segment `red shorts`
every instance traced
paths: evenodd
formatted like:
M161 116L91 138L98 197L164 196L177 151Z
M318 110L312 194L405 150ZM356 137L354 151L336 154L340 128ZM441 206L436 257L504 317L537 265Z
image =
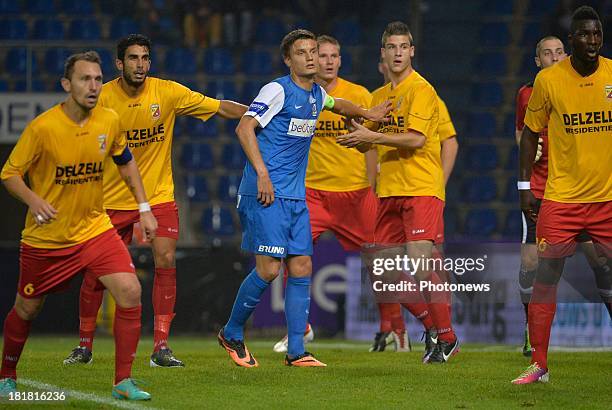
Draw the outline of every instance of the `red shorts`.
M578 237L582 233L588 234L600 253L608 257L612 256L612 201L596 203L562 203L543 199L539 212L536 229L536 242L541 257L558 258L568 256L574 253Z
M376 224L375 234L376 244L397 244L421 240L429 240L437 244L444 242L444 228L443 219L444 201L432 196L420 196L416 197L386 197L380 199Z
M157 220L158 226L156 236L171 238L177 240L179 235L179 222L178 209L175 202L170 202L153 205L151 208L153 214ZM106 211L123 242L128 246L132 241L134 224L138 223L140 219L140 214L138 210L117 210L107 209Z
M325 191L306 188L306 199L310 217L313 242L317 240L324 231L332 231L345 250L359 250L363 244L374 242L374 230L378 204L378 199L370 187L347 192L337 192Z
M92 275L96 278L113 273L126 272L135 273L135 269L130 255L125 245L114 230L111 229L85 242L70 247L58 249L48 249L36 248L21 242L20 257L20 274L18 288L18 293L25 298L33 298L64 290L69 287L70 281L73 277L80 273Z

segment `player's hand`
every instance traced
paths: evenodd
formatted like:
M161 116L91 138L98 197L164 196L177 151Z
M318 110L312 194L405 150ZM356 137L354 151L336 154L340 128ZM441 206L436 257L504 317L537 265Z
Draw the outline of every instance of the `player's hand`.
M140 212L140 225L142 232L142 237L145 242L151 242L156 236L156 231L158 227L158 222L150 210L146 212Z
M534 162L535 163L539 161L542 155L543 149L543 141L542 137L539 137L538 140L537 150Z
M38 196L35 196L29 205L29 210L33 216L35 223L39 226L50 223L55 219L58 211L49 203L43 199Z
M348 131L348 132L352 132L356 130L356 128L353 124L353 120L360 124L363 124L364 121L362 117L343 117L343 120Z
M538 217L536 209L537 209L537 202L531 190L519 190L520 205L522 210L532 221L536 222Z
M258 194L257 198L260 203L265 207L266 207L272 204L274 200L274 188L270 178L268 174L263 175L258 175L257 182Z
M366 111L365 118L371 121L380 122L384 122L386 117L388 117L388 115L392 110L392 105L391 101L386 101L374 107L373 107Z
M351 122L354 131L347 134L341 135L336 138L336 142L341 145L347 147L351 148L356 147L364 143L374 143L379 138L379 134L370 130L364 126L353 119Z

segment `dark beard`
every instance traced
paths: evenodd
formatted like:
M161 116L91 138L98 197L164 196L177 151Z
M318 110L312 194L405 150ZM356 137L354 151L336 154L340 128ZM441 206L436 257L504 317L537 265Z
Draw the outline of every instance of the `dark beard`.
M146 75L141 82L132 81L132 80L125 75L125 73L122 73L122 77L124 81L125 81L127 85L134 88L138 88L143 85L147 77Z

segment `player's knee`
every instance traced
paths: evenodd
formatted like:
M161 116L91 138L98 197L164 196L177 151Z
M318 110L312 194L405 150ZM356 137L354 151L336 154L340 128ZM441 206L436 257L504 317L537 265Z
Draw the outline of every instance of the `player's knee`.
M14 307L17 314L21 319L29 321L35 319L41 311L43 304L43 299L31 299L17 298Z
M521 251L521 268L526 271L532 271L536 270L538 265L538 261L537 248L533 245L525 245Z
M264 280L268 282L272 282L279 274L280 268L280 264L272 266L267 266L263 268L259 269L258 267L257 271L258 275Z
M129 307L133 307L139 305L141 301L141 287L139 282L135 277L133 281L127 281L120 286L118 294L115 298L118 305L125 308Z
M155 255L155 259L156 267L161 268L171 268L175 267L175 249L169 249L158 253Z
M295 277L306 277L311 276L312 272L312 263L310 258L304 260L297 263L292 264L290 272L290 276Z

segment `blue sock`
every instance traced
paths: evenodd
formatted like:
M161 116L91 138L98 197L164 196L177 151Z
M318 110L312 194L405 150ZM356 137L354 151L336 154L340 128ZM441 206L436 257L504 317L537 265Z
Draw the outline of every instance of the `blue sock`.
M224 328L224 335L226 339L244 340L243 332L244 325L260 301L261 296L269 284L259 276L254 268L241 284L233 306L230 318Z
M290 276L287 281L285 296L285 310L288 333L288 356L292 358L303 354L305 351L303 340L304 333L308 322L310 299L310 291L311 277L295 278Z

